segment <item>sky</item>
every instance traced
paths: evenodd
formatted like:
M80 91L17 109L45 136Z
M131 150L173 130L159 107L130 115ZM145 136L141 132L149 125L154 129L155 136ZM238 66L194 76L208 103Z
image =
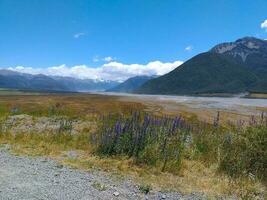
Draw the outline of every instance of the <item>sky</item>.
M116 80L123 80L136 75L162 75L172 70L195 55L208 50L219 43L235 40L247 36L253 36L263 39L267 39L267 0L261 0L156 0L35 0L0 0L0 68L6 68L34 74L40 73L51 75L73 76L79 78L86 78Z

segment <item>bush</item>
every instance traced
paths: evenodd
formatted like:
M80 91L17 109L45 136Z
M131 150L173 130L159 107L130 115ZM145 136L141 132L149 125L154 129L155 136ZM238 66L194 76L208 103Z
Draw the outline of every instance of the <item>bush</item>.
M225 129L224 131L222 128L218 128L210 126L208 126L203 129L199 128L199 132L194 132L192 133L193 143L193 155L191 155L193 158L202 160L203 161L207 164L217 163L220 159L220 154L221 144L222 138L224 134Z
M143 184L139 186L139 189L142 193L147 194L152 190L152 187L149 185L143 185Z
M223 142L222 151L222 157L220 165L220 170L221 170L234 177L245 175L246 176L255 176L261 179L266 179L267 175L266 165L267 167L267 127L264 125L258 125L256 126L251 126L243 130L238 133L233 133L226 135Z

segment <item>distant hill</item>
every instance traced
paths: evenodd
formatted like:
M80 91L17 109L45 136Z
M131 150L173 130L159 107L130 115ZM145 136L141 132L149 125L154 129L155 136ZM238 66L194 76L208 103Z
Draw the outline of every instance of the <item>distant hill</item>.
M215 93L239 93L248 91L267 92L267 42L256 38L246 37L247 38L240 39L232 43L225 43L217 45L208 52L199 54L178 67L169 73L158 78L148 81L139 88L134 91L138 93L157 94L192 94Z
M109 92L121 92L130 93L137 89L138 88L142 85L149 80L150 80L156 77L157 76L136 76L131 78L130 78L125 81L117 86L107 90Z
M44 90L65 91L69 89L63 84L58 81L57 81L50 77L43 75L33 75L21 73L16 72L8 70L0 70L0 88L20 89L35 90Z
M104 91L111 88L115 87L120 83L116 81L111 81L107 80L107 81L87 79L80 79L69 77L52 77L56 80L59 81L69 89L69 90L82 92L91 91Z
M20 89L29 90L53 91L104 91L119 84L118 82L112 81L100 81L88 79L79 79L68 77L57 77L42 75L43 74L35 75L21 73L9 70L5 70L1 69L0 72L0 88Z

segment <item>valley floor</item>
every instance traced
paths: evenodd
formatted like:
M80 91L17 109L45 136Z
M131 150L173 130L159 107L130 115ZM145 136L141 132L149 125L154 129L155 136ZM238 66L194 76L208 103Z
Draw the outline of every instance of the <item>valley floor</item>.
M203 121L212 122L216 116L218 111L219 111L221 115L221 122L228 123L229 121L236 122L242 120L246 121L250 120L251 116L260 116L263 112L267 112L267 99L261 98L263 99L258 98L250 99L246 98L234 97L203 97L181 96L155 95L146 95L116 94L112 93L111 95L119 96L120 101L140 103L146 106L146 110L155 114L161 115L164 114L171 115L175 116L180 114L181 115L189 117L195 116L199 119Z
M260 119L262 111L267 111L267 100L256 99L253 106L242 105L229 107L232 99L226 98L217 103L217 98L210 98L208 103L203 102L203 98L191 98L179 101L175 97L149 96L128 96L80 94L3 94L0 99L0 200L37 199L123 199L228 199L234 197L251 197L259 199L264 199L266 192L266 185L253 177L244 177L244 179L233 179L223 173L218 173L218 162L209 162L204 159L215 157L208 153L213 151L212 135L206 135L207 140L203 140L203 144L211 145L203 159L194 151L188 152L188 156L181 162L181 168L175 174L164 172L156 166L148 166L144 164L138 164L126 156L104 156L95 154L92 137L99 127L99 119L104 120L103 116L113 116L109 114L118 114L125 117L130 115L132 111L139 112L145 111L151 115L164 116L174 116L181 115L191 123L198 122L196 118L206 122L213 122L220 110L220 124L231 120L235 124L240 120L250 120L252 115L257 115ZM244 101L237 98L236 103L241 103ZM150 191L146 196L145 191ZM224 105L222 108L215 107ZM266 138L266 134L262 136ZM206 198L202 195L210 197Z

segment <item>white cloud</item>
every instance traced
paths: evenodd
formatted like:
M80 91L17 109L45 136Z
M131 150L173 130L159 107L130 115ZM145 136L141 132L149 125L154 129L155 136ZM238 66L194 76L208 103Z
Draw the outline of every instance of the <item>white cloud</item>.
M93 62L99 62L99 58L100 57L96 56L93 58Z
M83 32L80 32L75 34L72 36L76 39L80 38L81 36L85 36L87 34Z
M99 61L108 62L114 61L117 59L114 57L109 56L105 57L102 57L96 56L93 58L93 62L101 62Z
M193 50L193 46L190 45L186 47L185 50L186 51L192 51Z
M261 28L266 30L267 32L267 18L265 21L261 23Z
M106 63L101 66L95 68L84 65L80 65L69 67L65 65L56 66L45 68L39 68L25 67L21 66L13 67L7 69L24 73L37 74L41 74L57 76L67 76L84 79L92 79L107 80L111 80L122 81L134 76L141 75L162 75L169 72L177 67L183 63L182 61L177 61L168 63L164 63L160 61L155 61L145 64L125 64L117 62L112 62Z
M117 59L110 56L107 57L106 56L103 60L107 62L110 62L115 60Z

